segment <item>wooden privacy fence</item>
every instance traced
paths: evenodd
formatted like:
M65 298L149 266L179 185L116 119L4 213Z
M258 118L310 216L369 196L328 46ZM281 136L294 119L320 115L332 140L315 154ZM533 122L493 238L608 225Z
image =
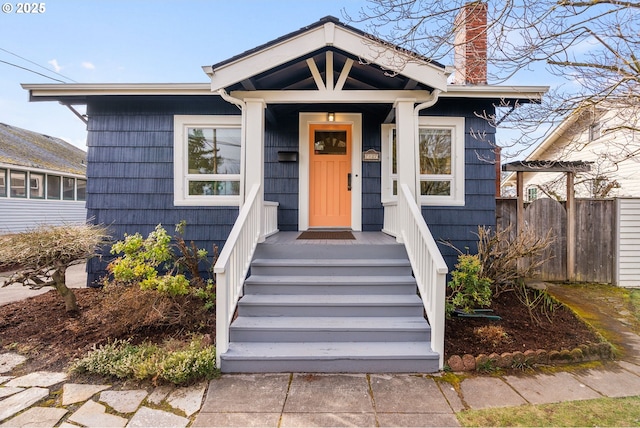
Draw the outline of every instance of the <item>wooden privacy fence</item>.
M615 199L575 199L575 214L573 278L569 278L567 266L567 230L568 224L565 203L544 198L525 205L524 214L524 226L532 229L539 236L544 236L550 229L556 240L549 251L552 258L544 263L537 274L538 279L550 281L568 281L610 283L628 287L640 287L640 199L623 198ZM497 198L496 203L496 228L501 231L512 225L512 239L515 235L517 229L517 199Z

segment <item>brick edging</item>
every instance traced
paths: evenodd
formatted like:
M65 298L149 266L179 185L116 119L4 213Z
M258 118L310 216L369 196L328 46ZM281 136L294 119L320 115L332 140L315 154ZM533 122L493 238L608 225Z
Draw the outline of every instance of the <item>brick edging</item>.
M493 353L489 355L483 354L476 356L469 354L461 355L453 355L447 359L447 363L451 370L456 372L482 370L489 368L520 368L537 365L559 365L592 361L612 359L614 355L613 347L608 343L603 342L598 344L582 345L571 350L567 349L547 351L543 349L537 350L529 350L522 352L518 351L514 352L501 354Z

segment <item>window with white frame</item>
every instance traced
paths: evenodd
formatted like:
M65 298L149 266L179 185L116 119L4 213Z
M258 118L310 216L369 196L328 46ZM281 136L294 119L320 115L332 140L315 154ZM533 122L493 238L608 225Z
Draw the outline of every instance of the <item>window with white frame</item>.
M30 188L29 197L32 199L45 199L45 174L39 173L29 172L29 178Z
M174 116L174 204L179 205L239 205L241 201L242 182L241 167L242 153L241 116Z
M47 199L53 199L57 200L61 199L61 181L62 177L55 175L47 175Z
M588 131L589 135L588 133L589 142L591 142L597 140L601 135L601 123L597 121L596 121L589 126Z
M424 205L464 205L464 118L450 117L436 117L424 116L419 118L417 134L417 147L415 148L418 176L416 180L420 203ZM395 125L384 124L382 129L383 135L383 148L384 152L382 169L383 189L383 202L397 199L398 179L397 149Z
M63 200L75 200L75 178L69 177L63 177L62 180L62 186L63 190L62 194L63 196Z
M27 171L10 171L10 196L13 198L27 198Z
M2 168L0 168L0 197L6 197L7 195L7 170Z

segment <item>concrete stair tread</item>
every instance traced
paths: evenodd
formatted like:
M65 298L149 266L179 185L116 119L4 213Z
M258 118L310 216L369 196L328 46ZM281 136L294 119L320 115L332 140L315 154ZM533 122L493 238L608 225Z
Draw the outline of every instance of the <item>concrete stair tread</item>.
M423 317L343 317L339 316L333 317L300 317L278 316L240 316L234 320L231 326L232 329L251 329L270 330L307 331L330 330L365 331L374 331L422 330L427 331L431 328Z
M349 244L345 245L327 244L319 244L315 241L312 245L277 245L259 244L256 249L255 256L256 259L288 259L311 258L324 258L328 259L349 258L371 259L408 258L404 245L400 244L368 245L370 244Z
M308 306L385 306L390 305L401 306L422 306L421 299L415 294L398 294L400 295L388 294L354 295L322 295L306 294L287 295L281 294L277 295L269 294L254 294L250 295L246 295L239 301L239 305L276 305L281 306L285 305Z
M300 259L255 259L251 262L252 267L270 266L268 267L279 266L287 267L290 266L301 266L305 267L322 266L336 267L351 266L355 267L366 266L410 266L409 260L405 259L364 259L360 258L352 259L324 259L302 258Z
M357 276L341 275L334 275L327 277L304 275L251 275L245 282L245 284L252 284L265 283L274 284L311 285L321 284L342 285L375 284L415 284L415 278L410 275L383 275L371 276L361 275Z
M391 343L373 342L296 342L278 343L232 342L227 352L221 355L221 359L249 360L274 358L291 360L304 358L315 359L333 359L338 358L361 359L387 359L391 358L396 360L421 358L426 359L439 359L438 354L431 350L430 342L395 342Z

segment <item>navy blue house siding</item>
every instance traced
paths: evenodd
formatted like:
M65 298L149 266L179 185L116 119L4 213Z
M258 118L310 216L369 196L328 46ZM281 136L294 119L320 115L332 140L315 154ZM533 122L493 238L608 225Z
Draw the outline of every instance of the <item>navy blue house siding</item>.
M108 225L114 239L119 240L126 234L140 233L145 236L160 223L172 234L174 225L184 220L188 223L185 238L210 251L214 245L222 247L238 215L238 207L203 207L173 206L173 129L174 115L240 114L238 108L215 95L207 96L108 96L89 98L87 109L89 118L88 131L87 206L88 216L93 222ZM449 241L459 249L473 252L477 249L475 233L478 225L495 225L495 169L493 159L494 130L473 114L477 111L493 111L491 104L486 102L471 103L467 100L443 99L422 114L466 117L466 131L465 207L423 207L422 212L436 240ZM381 151L381 125L391 106L376 105L358 106L339 105L299 106L269 106L269 118L265 131L265 200L278 202L278 228L284 231L298 231L299 162L279 162L278 151L299 151L298 115L300 111L336 111L361 112L363 119L362 148ZM362 225L364 231L380 231L383 224L383 208L381 202L381 162L362 162ZM101 278L109 257L91 260L88 267L89 285ZM456 262L456 252L445 245L439 245L450 269ZM487 141L478 141L472 137L471 130L486 135Z
M238 207L176 207L173 203L173 123L175 114L239 114L238 108L225 102L217 96L185 97L102 97L90 99L86 108L89 117L88 130L87 207L88 217L92 222L108 225L114 240L122 239L124 235L138 232L145 236L159 224L163 224L169 233L173 233L174 225L183 220L188 222L185 237L211 252L213 244L222 246L238 214ZM93 285L103 273L109 257L94 259L88 264L88 284Z
M489 114L495 110L491 102L449 99L442 99L433 107L422 114L449 116L465 116L465 206L445 207L422 206L422 213L436 242L447 241L463 252L477 253L477 226L495 226L495 128L489 125L486 120L477 117L475 113L487 112ZM454 268L458 253L450 246L439 243L438 245L450 270ZM482 141L474 137L474 135L483 135Z

